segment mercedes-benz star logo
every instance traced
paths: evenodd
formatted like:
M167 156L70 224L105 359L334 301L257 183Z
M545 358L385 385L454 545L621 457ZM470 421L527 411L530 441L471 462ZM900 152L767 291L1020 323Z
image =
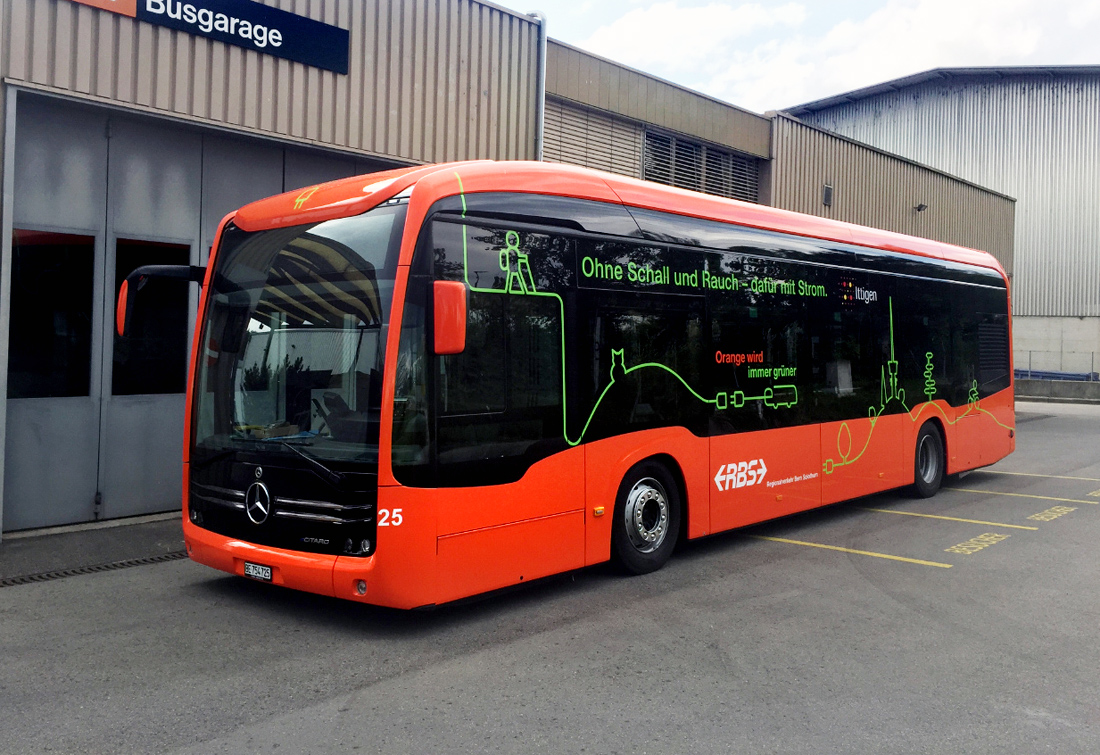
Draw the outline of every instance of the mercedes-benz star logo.
M248 489L246 494L245 505L247 515L254 524L262 524L268 518L271 508L271 495L266 486L261 482L255 482Z

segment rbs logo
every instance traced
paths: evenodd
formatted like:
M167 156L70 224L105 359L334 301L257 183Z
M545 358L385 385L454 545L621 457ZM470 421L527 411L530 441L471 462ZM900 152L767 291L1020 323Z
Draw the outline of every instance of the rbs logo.
M714 479L719 491L723 491L755 485L761 483L764 479L767 469L763 458L746 462L733 463L721 465Z

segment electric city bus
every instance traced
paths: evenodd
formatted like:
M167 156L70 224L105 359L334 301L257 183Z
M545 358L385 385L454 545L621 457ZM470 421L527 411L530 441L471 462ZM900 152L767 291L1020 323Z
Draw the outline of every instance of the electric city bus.
M120 290L118 326L122 334L139 287L154 274L203 280L188 390L183 499L185 549L193 560L230 573L330 596L404 609L428 606L611 560L630 574L660 569L680 542L892 488L910 486L919 497L935 495L945 476L993 463L1015 449L1009 282L997 260L982 252L563 165L482 161L403 169L337 181L252 203L223 219L207 268L139 268Z

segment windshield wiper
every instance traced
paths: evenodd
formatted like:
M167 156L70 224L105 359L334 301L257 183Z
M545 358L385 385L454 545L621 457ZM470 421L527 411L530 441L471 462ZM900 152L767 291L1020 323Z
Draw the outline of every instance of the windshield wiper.
M331 469L326 466L315 457L306 453L293 444L286 441L280 441L280 444L284 446L307 461L320 475L324 479L336 488L342 487L345 479L345 475Z

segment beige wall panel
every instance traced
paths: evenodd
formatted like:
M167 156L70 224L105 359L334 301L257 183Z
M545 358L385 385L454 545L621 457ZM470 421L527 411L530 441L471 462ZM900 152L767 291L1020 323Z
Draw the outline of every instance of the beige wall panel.
M416 114L413 105L413 92L411 84L414 80L414 69L425 51L414 42L415 32L414 18L417 3L403 2L395 5L393 12L397 22L396 37L398 48L401 52L398 57L399 65L395 67L396 79L394 79L396 112L391 107L391 117L388 127L394 130L392 144L394 154L412 155L412 135L416 128ZM401 120L405 120L406 128L401 127Z
M457 68L457 30L454 15L449 10L450 0L441 0L433 5L434 18L429 22L436 31L432 67L426 77L434 89L425 93L426 112L430 114L430 123L425 124L423 154L428 155L438 155L447 160L452 159L456 153L453 128L439 128L439 124L454 124L458 93L455 89L456 79L454 73ZM445 92L446 96L432 96L432 92Z
M943 173L805 125L784 115L775 117L775 156L772 167L773 204L777 207L938 240L991 252L1011 274L1013 267L1015 202L1010 198ZM828 208L823 203L822 193L825 183L834 186L833 204ZM928 208L918 213L914 208L923 203Z
M0 72L20 78L27 76L26 63L30 38L24 33L14 33L10 31L4 31L2 35L4 40L0 43L3 53L0 57ZM3 22L3 30L18 30L25 32L30 27L27 18L28 7L24 4L14 4L9 0L5 0L0 11L0 18Z
M489 153L492 131L492 124L490 120L490 109L485 95L491 83L491 70L494 62L493 36L494 32L489 15L484 9L478 9L476 24L478 41L473 50L481 49L483 53L478 68L478 77L473 100L476 116L476 135L472 147L474 157Z
M357 133L355 124L361 116L362 110L362 90L356 87L351 87L346 80L343 85L340 97L346 97L346 102L341 134L346 143L354 143L361 137L361 133ZM349 65L352 70L364 70L364 64L365 46L362 38L357 36L350 40L349 55ZM368 28L364 22L364 3L354 3L349 7L348 22L348 28Z
M30 74L37 79L51 80L51 76L49 51L53 39L38 37L32 40L30 70ZM53 18L56 8L54 4L43 4L37 3L31 10L30 15L33 29L49 29L52 33Z
M455 0L457 20L455 32L455 56L452 70L457 72L457 78L454 82L448 81L446 85L455 89L455 108L451 120L454 144L454 155L466 155L470 154L467 140L472 107L471 100L476 85L475 72L469 64L470 48L472 37L471 9L469 5Z
M87 94L110 89L117 77L117 68L113 60L96 55L91 51L100 49L113 50L117 47L117 24L113 18L94 11L94 9L88 8L88 12L92 14L89 25L93 30L93 37L92 46L82 56L90 62L88 64L93 72L90 88L81 92ZM3 58L0 58L0 65L2 65Z
M64 94L71 94L196 121L247 129L263 134L413 162L474 158L527 159L534 157L534 94L537 69L537 26L526 16L467 0L265 0L267 4L350 30L350 73L345 76L275 58L63 0L0 0L3 21L0 72L10 82Z
M172 89L170 107L173 111L180 111L188 108L193 96L191 83L194 69L194 46L190 44L181 44L174 47L174 74L172 78Z
M538 76L539 72L538 49L538 31L535 27L525 33L532 35L532 44L516 45L522 50L521 61L521 70L526 73L517 79L519 90L517 95L515 111L519 114L519 121L515 130L515 134L534 133L537 127L538 95ZM517 157L522 154L523 145L521 140L517 140L515 147Z
M485 33L484 41L488 48L489 53L483 63L484 76L479 101L482 108L482 131L487 136L485 149L487 153L496 153L500 146L498 127L501 114L497 106L499 101L495 98L489 100L487 93L493 89L500 90L500 83L503 76L501 56L501 26L499 16L487 12L483 14Z
M72 88L73 84L71 76L74 63L73 56L66 51L75 49L73 34L74 17L77 10L75 4L69 3L57 6L55 24L56 44L52 51L54 78L58 86L65 88Z
M590 107L602 109L622 116L693 136L757 157L769 158L770 124L768 119L582 51L551 39L548 48L547 93Z
M414 81L434 80L436 45L430 30L437 29L435 3L426 3L419 6L416 19L415 36L415 45L424 52L416 57L413 76ZM413 112L410 154L419 160L427 153L427 136L433 116L429 98L425 86L412 91L413 105Z

